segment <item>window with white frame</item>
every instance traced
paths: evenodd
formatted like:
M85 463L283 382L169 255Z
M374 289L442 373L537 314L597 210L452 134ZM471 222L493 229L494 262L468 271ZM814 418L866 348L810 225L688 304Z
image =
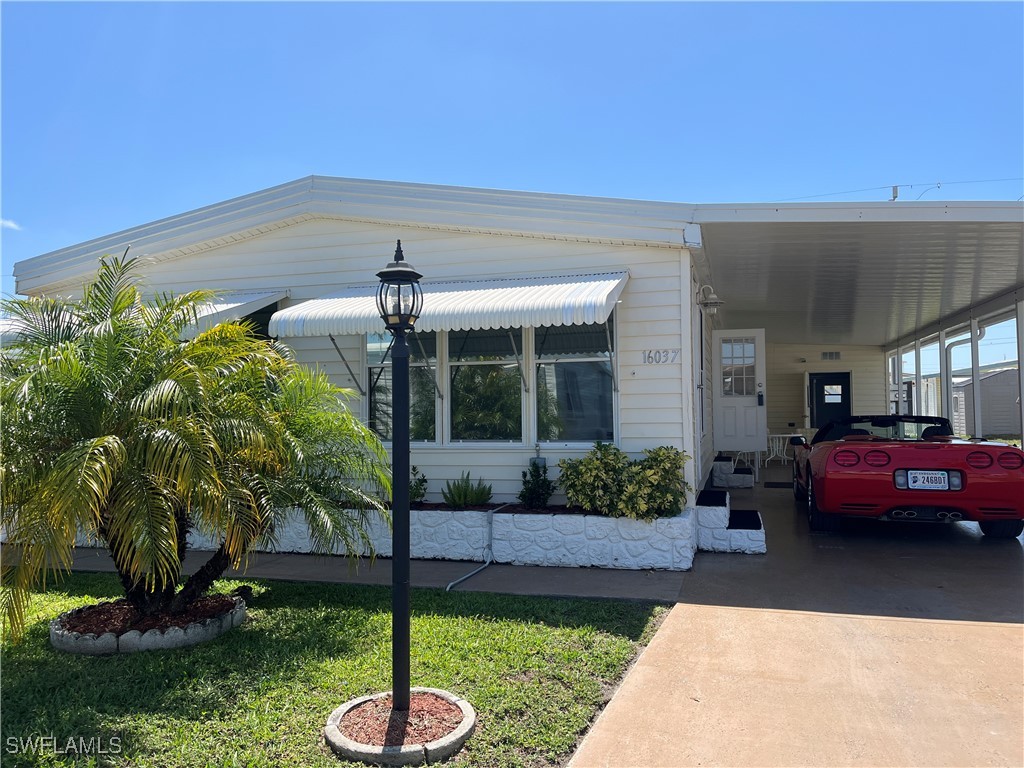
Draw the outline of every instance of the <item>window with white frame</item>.
M521 365L522 329L476 329L448 332L448 345L450 408L450 436L452 441L521 441L523 436L522 400L523 376Z
M610 336L605 324L537 328L534 332L537 436L539 441L609 441L614 439L613 384Z
M528 329L508 328L409 334L410 359L411 440L429 443L494 442L523 444L525 440L591 443L615 439L613 326L609 323ZM367 334L366 358L369 381L367 403L369 424L385 441L391 439L391 338L389 334Z
M407 336L410 353L409 377L410 381L410 439L414 441L433 442L436 438L436 400L435 395L436 333L419 333L414 331ZM367 334L367 356L369 387L368 424L382 439L391 440L392 371L389 359L392 339L391 334Z

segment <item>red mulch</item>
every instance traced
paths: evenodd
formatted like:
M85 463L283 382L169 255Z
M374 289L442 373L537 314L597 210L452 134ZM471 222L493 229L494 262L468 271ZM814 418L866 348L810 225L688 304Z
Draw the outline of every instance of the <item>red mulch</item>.
M368 701L350 710L342 717L338 727L341 733L357 743L372 746L398 746L428 743L455 731L463 719L462 711L458 706L432 693L414 692L410 694L410 707L407 713L393 712L391 695Z
M214 595L200 598L180 614L171 614L161 613L143 617L123 598L114 602L88 606L73 616L62 619L62 625L65 630L79 633L100 635L110 632L118 636L132 630L143 632L152 629L166 629L170 627L184 628L191 624L222 615L234 609L233 598L223 595Z

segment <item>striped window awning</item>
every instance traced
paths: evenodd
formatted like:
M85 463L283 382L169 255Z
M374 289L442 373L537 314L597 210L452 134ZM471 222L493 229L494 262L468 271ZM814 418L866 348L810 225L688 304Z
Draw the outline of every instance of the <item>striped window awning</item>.
M269 290L244 292L236 291L221 293L213 300L200 306L198 310L198 324L188 329L185 336L191 338L223 322L238 320L281 300L288 296L288 291Z
M226 292L219 295L213 300L198 307L198 324L186 329L183 335L190 339L222 322L237 320L279 301L288 296L288 291L273 290L243 292L239 291ZM0 317L0 343L9 344L19 340L21 327L20 320L8 317Z
M423 308L415 328L422 332L501 328L579 325L606 322L628 279L628 271L550 277L498 278L468 281L422 281ZM376 306L377 284L352 287L328 296L303 302L275 313L270 320L269 333L275 337L354 335L383 332L384 327Z

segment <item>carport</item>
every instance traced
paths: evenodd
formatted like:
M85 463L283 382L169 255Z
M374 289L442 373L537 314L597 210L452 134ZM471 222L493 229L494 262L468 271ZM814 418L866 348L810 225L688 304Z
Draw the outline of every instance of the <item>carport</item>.
M974 434L983 436L980 378L984 371L979 348L987 329L1000 322L1016 331L1016 347L1007 364L1024 359L1024 204L1009 202L890 202L886 203L730 204L695 206L694 223L699 225L700 243L693 253L721 301L716 328L764 329L767 342L767 416L771 432L811 428L808 375L825 370L860 372L854 384L854 411L879 408L952 417L953 350L959 346L970 349L970 367L957 373L961 381L969 373L974 400L964 405L975 413ZM1019 377L1015 407L1024 419L1024 378Z

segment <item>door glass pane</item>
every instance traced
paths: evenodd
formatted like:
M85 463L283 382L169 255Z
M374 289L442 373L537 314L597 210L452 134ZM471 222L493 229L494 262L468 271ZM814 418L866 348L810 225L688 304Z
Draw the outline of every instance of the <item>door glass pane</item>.
M753 396L756 391L756 368L755 339L748 338L721 339L721 350L722 372L721 389L723 396Z
M824 385L824 403L842 403L842 385Z

